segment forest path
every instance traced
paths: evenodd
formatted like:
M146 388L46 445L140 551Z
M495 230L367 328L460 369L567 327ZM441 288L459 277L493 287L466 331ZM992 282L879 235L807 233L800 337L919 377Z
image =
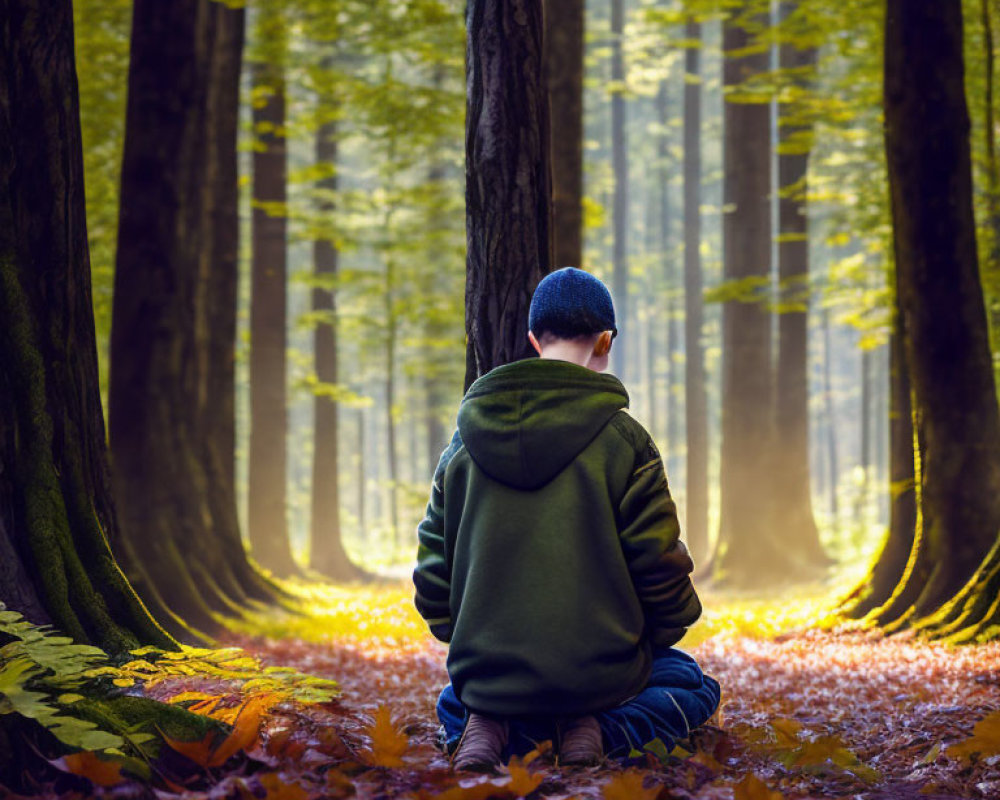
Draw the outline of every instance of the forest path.
M948 745L969 739L977 722L1000 708L1000 643L958 648L894 638L880 641L857 633L843 634L809 631L763 638L722 631L689 648L706 671L719 679L723 688L721 728L706 728L694 739L694 753L660 763L651 755L631 762L587 769L560 769L540 762L532 765L539 797L642 798L637 788L620 783L623 770L639 770L649 790L645 800L673 798L772 800L783 798L932 798L1000 798L1000 714L992 735L983 729L982 755L970 762L947 754ZM409 629L404 607L395 623L385 619L397 613L392 592L360 622L375 629L374 637L333 633L326 640L243 635L228 641L258 655L265 664L284 665L339 681L343 694L320 724L332 724L352 755L368 752L372 720L377 708L384 704L411 738L402 768L365 770L348 776L358 797L434 797L451 788L448 800L484 798L483 776L454 776L434 744L437 725L433 704L447 678L444 666L446 648L420 632L383 633L397 623ZM749 784L752 773L778 794L769 795ZM317 764L286 763L282 770L316 769ZM365 608L364 600L351 611L338 611L350 615ZM338 776L330 785L349 786ZM493 784L505 784L506 777L493 777Z

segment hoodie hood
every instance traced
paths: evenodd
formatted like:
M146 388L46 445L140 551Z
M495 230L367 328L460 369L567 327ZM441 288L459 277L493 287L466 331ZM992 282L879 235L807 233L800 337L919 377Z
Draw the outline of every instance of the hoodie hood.
M491 477L517 489L537 489L549 482L590 443L618 410L628 407L628 394L619 379L570 362L551 359L529 358L498 367L476 380L468 390L458 412L458 428L465 447L476 464Z

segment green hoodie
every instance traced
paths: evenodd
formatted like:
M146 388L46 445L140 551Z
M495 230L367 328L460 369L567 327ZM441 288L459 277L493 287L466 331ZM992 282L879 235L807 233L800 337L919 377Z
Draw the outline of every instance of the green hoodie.
M580 715L613 707L642 690L651 672L651 646L672 646L700 615L701 607L689 577L693 565L682 542L661 459L647 431L625 411L629 398L619 379L566 361L532 358L498 367L473 383L460 406L457 431L437 466L425 518L418 526L419 547L414 575L417 607L436 637L450 643L447 668L458 698L473 711L497 715Z

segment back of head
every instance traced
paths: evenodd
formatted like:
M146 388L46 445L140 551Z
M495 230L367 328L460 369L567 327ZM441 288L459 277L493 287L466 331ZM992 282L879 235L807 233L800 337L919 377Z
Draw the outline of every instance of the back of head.
M533 295L529 310L529 330L540 339L546 334L562 339L575 339L610 331L617 334L614 309L610 292L600 280L586 272L574 267L564 267L550 273L541 280Z

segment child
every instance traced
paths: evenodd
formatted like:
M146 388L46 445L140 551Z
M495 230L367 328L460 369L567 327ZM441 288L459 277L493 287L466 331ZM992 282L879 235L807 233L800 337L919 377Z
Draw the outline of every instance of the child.
M623 756L657 738L668 746L708 719L719 704L719 687L688 655L672 648L702 611L689 576L693 565L683 543L661 460L648 432L625 411L629 397L618 378L604 374L616 329L612 300L605 285L585 272L569 266L549 274L538 284L529 309L529 339L541 356L500 366L474 382L460 405L457 430L437 465L425 518L418 526L419 547L415 572L416 606L437 639L450 643L447 665L451 683L442 693L437 707L456 769L488 770L544 739L555 739L561 764L592 764L607 756Z

